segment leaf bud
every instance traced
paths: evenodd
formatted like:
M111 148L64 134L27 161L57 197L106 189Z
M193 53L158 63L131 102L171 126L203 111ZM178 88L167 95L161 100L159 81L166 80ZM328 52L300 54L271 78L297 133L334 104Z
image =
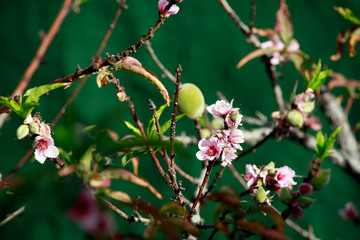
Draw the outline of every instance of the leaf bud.
M17 138L19 139L23 139L25 137L29 134L29 126L25 124L23 124L19 126L17 130Z

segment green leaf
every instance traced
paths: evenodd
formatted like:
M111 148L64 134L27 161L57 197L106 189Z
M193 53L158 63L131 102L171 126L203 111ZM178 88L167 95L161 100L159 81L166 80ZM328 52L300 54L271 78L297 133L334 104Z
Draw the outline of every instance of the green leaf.
M179 204L175 203L169 203L165 204L161 207L160 212L164 214L169 213L178 214L186 218L190 215L189 214L184 208L184 207Z
M315 73L313 74L311 74L311 79L308 83L307 88L310 88L314 90L314 91L320 86L324 83L325 83L327 77L332 70L329 69L324 71L321 71L322 65L321 66L321 61L320 58L317 67L316 65Z
M86 170L90 170L91 163L93 150L94 147L91 145L82 156L79 161L85 168Z
M121 119L119 118L118 118L121 123L127 128L132 131L135 135L141 137L142 135L139 129L133 125L129 122Z
M164 124L161 126L161 134L163 134L171 127L172 119L169 120ZM181 114L177 116L176 122L186 115L185 113L183 114Z
M154 116L151 116L150 120L148 121L146 133L147 133L147 136L151 136L155 133L154 132L156 133L156 129L155 120ZM161 106L156 112L157 117L158 121L159 121L162 114L164 110L167 106L166 104L165 104Z
M8 107L14 111L14 112L18 114L20 110L20 107L18 103L11 98L4 97L0 96L0 104L2 104Z
M20 111L16 113L21 117L25 119L31 112L35 107L39 105L38 101L39 101L40 97L46 93L52 90L69 85L69 83L55 83L57 84L45 85L44 85L37 87L32 88L27 90L23 96L20 107L21 107Z
M329 151L333 148L335 141L336 143L336 137L338 133L342 130L343 126L339 126L328 138L326 134L325 135L320 131L317 133L316 138L317 140L316 151L318 158L322 160L332 154L333 153Z
M337 11L344 19L349 21L357 25L360 25L360 18L355 15L352 11L352 10L348 8L338 7L334 6L335 11Z
M306 209L304 208L308 208L317 200L306 197L300 197L298 200L300 204L301 208Z
M130 163L131 159L140 155L147 153L147 151L139 150L135 150L130 152L129 152L124 155L121 160L122 166L123 168L129 161Z

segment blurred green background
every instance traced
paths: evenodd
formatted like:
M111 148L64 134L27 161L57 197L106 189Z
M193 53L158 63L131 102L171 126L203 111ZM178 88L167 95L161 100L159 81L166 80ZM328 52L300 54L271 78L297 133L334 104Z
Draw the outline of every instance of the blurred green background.
M179 63L183 67L182 82L192 82L202 90L207 104L212 104L217 100L216 91L220 91L229 99L235 98L234 103L245 116L254 116L254 111L259 111L269 117L276 108L270 83L260 58L253 60L237 71L235 67L238 61L253 49L217 1L198 1L184 0L177 15L170 17L150 41L158 57L169 70L174 71ZM57 179L54 164L48 162L43 165L28 160L16 175L19 181L27 181L25 187L14 193L0 191L0 220L26 203L26 212L0 229L0 239L83 239L84 235L74 223L68 221L64 212L74 198L74 194L81 184L77 178ZM84 68L88 65L95 53L117 9L117 3L113 0L93 0L81 5L81 13L70 12L45 55L45 60L34 75L29 87L50 83L58 78L73 73L77 64ZM1 78L0 96L8 96L12 93L34 55L40 43L39 32L48 30L62 4L61 0L51 1L40 0L26 1L0 0L0 52L2 60L0 66ZM295 36L304 52L308 53L314 61L322 59L323 64L349 78L360 79L359 56L349 58L346 46L342 59L333 63L329 58L336 50L336 37L339 32L350 25L333 10L333 5L348 7L360 16L360 2L356 0L304 0L288 2L293 21ZM112 128L122 137L130 133L120 125L113 112L125 120L133 121L126 104L118 101L113 86L97 88L95 77L91 77L84 86L76 100L69 107L66 113L54 129L54 138L57 145L79 157L90 145L89 135L82 131L84 127L95 124L101 129ZM311 224L317 237L324 239L356 239L360 234L360 228L342 220L338 214L338 209L344 208L346 202L351 201L360 209L359 185L341 169L325 161L322 166L332 168L332 179L323 191L312 194L317 200L311 209L304 210L304 217L296 222L305 229ZM129 9L123 12L105 50L111 54L121 52L139 40L157 20L157 0L128 0ZM278 166L287 165L294 169L298 175L305 175L314 153L286 139L279 141L272 139L254 153L233 164L243 174L247 163L262 164L275 161ZM22 121L13 113L0 131L0 173L6 176L26 152L32 142L16 140L16 130ZM147 100L151 97L159 108L164 103L161 96L151 84L137 76L121 72L116 75L132 97L141 120L146 121L150 115ZM51 122L76 86L67 89L54 91L49 95L41 98L38 110L46 122ZM258 0L255 27L260 28L273 28L279 1ZM148 157L143 157L140 163L140 175L147 179L168 199L172 195ZM279 82L284 91L284 96L287 100L297 79L299 83L299 91L303 90L302 79L290 62L278 68L282 75ZM201 163L195 159L196 146L190 146L185 151L178 154L177 162L185 171L197 176ZM114 188L128 192L134 199L140 194L142 200L148 200L159 206L166 202L158 200L146 190L126 182L115 182ZM144 46L133 55L148 69L161 77L161 73ZM249 23L251 1L228 1L245 23ZM117 218L117 231L125 233L140 233L143 224L129 224L121 218ZM191 135L197 134L192 121L184 119L178 122L177 134L184 130ZM243 190L226 169L223 179L217 184L216 190L223 184L233 184L239 192ZM359 119L359 104L355 103L349 115L352 125ZM195 188L184 180L185 194L189 199ZM162 79L170 94L176 89L169 80ZM286 232L294 239L303 238L287 226ZM202 239L207 239L211 230L205 230ZM222 235L218 233L214 239L223 239ZM329 128L325 123L324 131L330 133ZM273 205L283 208L276 200ZM170 115L168 110L164 115L168 119Z

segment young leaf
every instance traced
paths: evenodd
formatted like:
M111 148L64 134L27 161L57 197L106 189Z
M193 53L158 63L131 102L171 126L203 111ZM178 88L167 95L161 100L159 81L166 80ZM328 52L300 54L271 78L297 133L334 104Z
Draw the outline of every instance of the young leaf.
M330 151L335 143L337 134L341 131L343 127L341 126L340 125L328 138L326 134L324 135L320 130L317 134L316 137L317 140L316 151L318 158L322 160L332 154Z
M332 70L328 69L330 70L321 71L321 66L322 68L321 61L320 59L316 68L315 73L313 74L311 74L311 79L308 84L307 87L313 89L314 91L326 81L326 78Z
M164 124L161 126L161 134L164 134L171 126L172 119L169 120ZM183 114L178 115L176 121L180 120L180 119L186 115L185 113Z
M281 50L276 47L268 47L270 48L262 49L260 48L255 50L251 52L242 59L239 62L236 66L237 69L239 69L248 62L253 59L259 57L275 52L279 52Z
M4 97L0 96L0 104L2 104L8 107L14 111L14 112L18 114L20 110L20 106L19 105L16 101L11 98Z
M107 188L102 190L105 192L103 193L110 197L119 201L126 203L132 203L132 199L131 198L127 193L120 191L113 191Z
M353 23L353 24L360 25L360 18L355 15L352 11L352 10L348 8L338 7L334 6L335 11L337 11L344 19L349 21Z

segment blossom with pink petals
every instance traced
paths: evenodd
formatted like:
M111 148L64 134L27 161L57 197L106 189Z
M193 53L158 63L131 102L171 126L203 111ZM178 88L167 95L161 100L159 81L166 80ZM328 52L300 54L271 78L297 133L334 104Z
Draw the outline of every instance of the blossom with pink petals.
M219 100L215 102L217 103L211 105L207 107L207 111L214 116L217 116L225 118L227 114L231 111L233 103L233 100L229 103L223 100Z
M318 131L322 129L322 126L318 119L314 116L309 116L311 117L308 117L305 124L313 130L316 131Z
M166 7L169 3L167 0L159 0L158 5L159 12L160 14L163 13ZM178 13L179 9L180 8L176 5L172 5L168 12L167 13L165 17L169 17L170 15L174 15Z
M287 188L292 189L292 185L295 185L296 183L295 181L294 183L293 177L295 176L295 172L290 168L287 166L283 166L277 170L275 177L276 182L277 181L275 185L276 186L280 188Z
M244 143L244 134L242 130L238 129L234 128L236 129L231 129L227 130L228 132L228 140L231 145L237 149L242 150L243 150L241 146L240 147L240 143Z
M55 158L59 155L59 151L55 145L54 146L54 141L51 137L45 136L38 136L35 138L35 142L37 147L35 151L35 159L41 163L42 164L44 163L47 158Z
M222 130L216 130L212 135L210 138L211 141L217 142L217 145L221 148L227 144L228 140L228 135L230 135L226 132L228 131Z
M224 167L231 164L233 160L237 158L236 152L236 148L235 148L230 145L228 145L223 148L222 153L221 165Z
M257 181L260 171L255 165L247 164L246 165L246 176L244 178L247 182L247 186L249 187L251 186Z
M355 219L358 215L357 209L356 208L352 202L347 202L345 206L345 209L343 209L339 210L339 214L344 220L348 220Z
M200 140L198 146L200 150L196 153L196 157L200 160L214 160L214 159L219 157L221 152L221 150L217 142L205 139L201 139L203 140Z
M283 59L280 53L285 47L284 43L280 41L273 41L271 40L264 42L260 44L261 49L266 49L270 48L275 47L279 50L271 53L272 58L270 59L270 63L273 65L279 65Z
M239 108L232 108L229 113L225 116L225 122L228 128L236 128L240 125L242 125L241 123L243 115L239 114Z

